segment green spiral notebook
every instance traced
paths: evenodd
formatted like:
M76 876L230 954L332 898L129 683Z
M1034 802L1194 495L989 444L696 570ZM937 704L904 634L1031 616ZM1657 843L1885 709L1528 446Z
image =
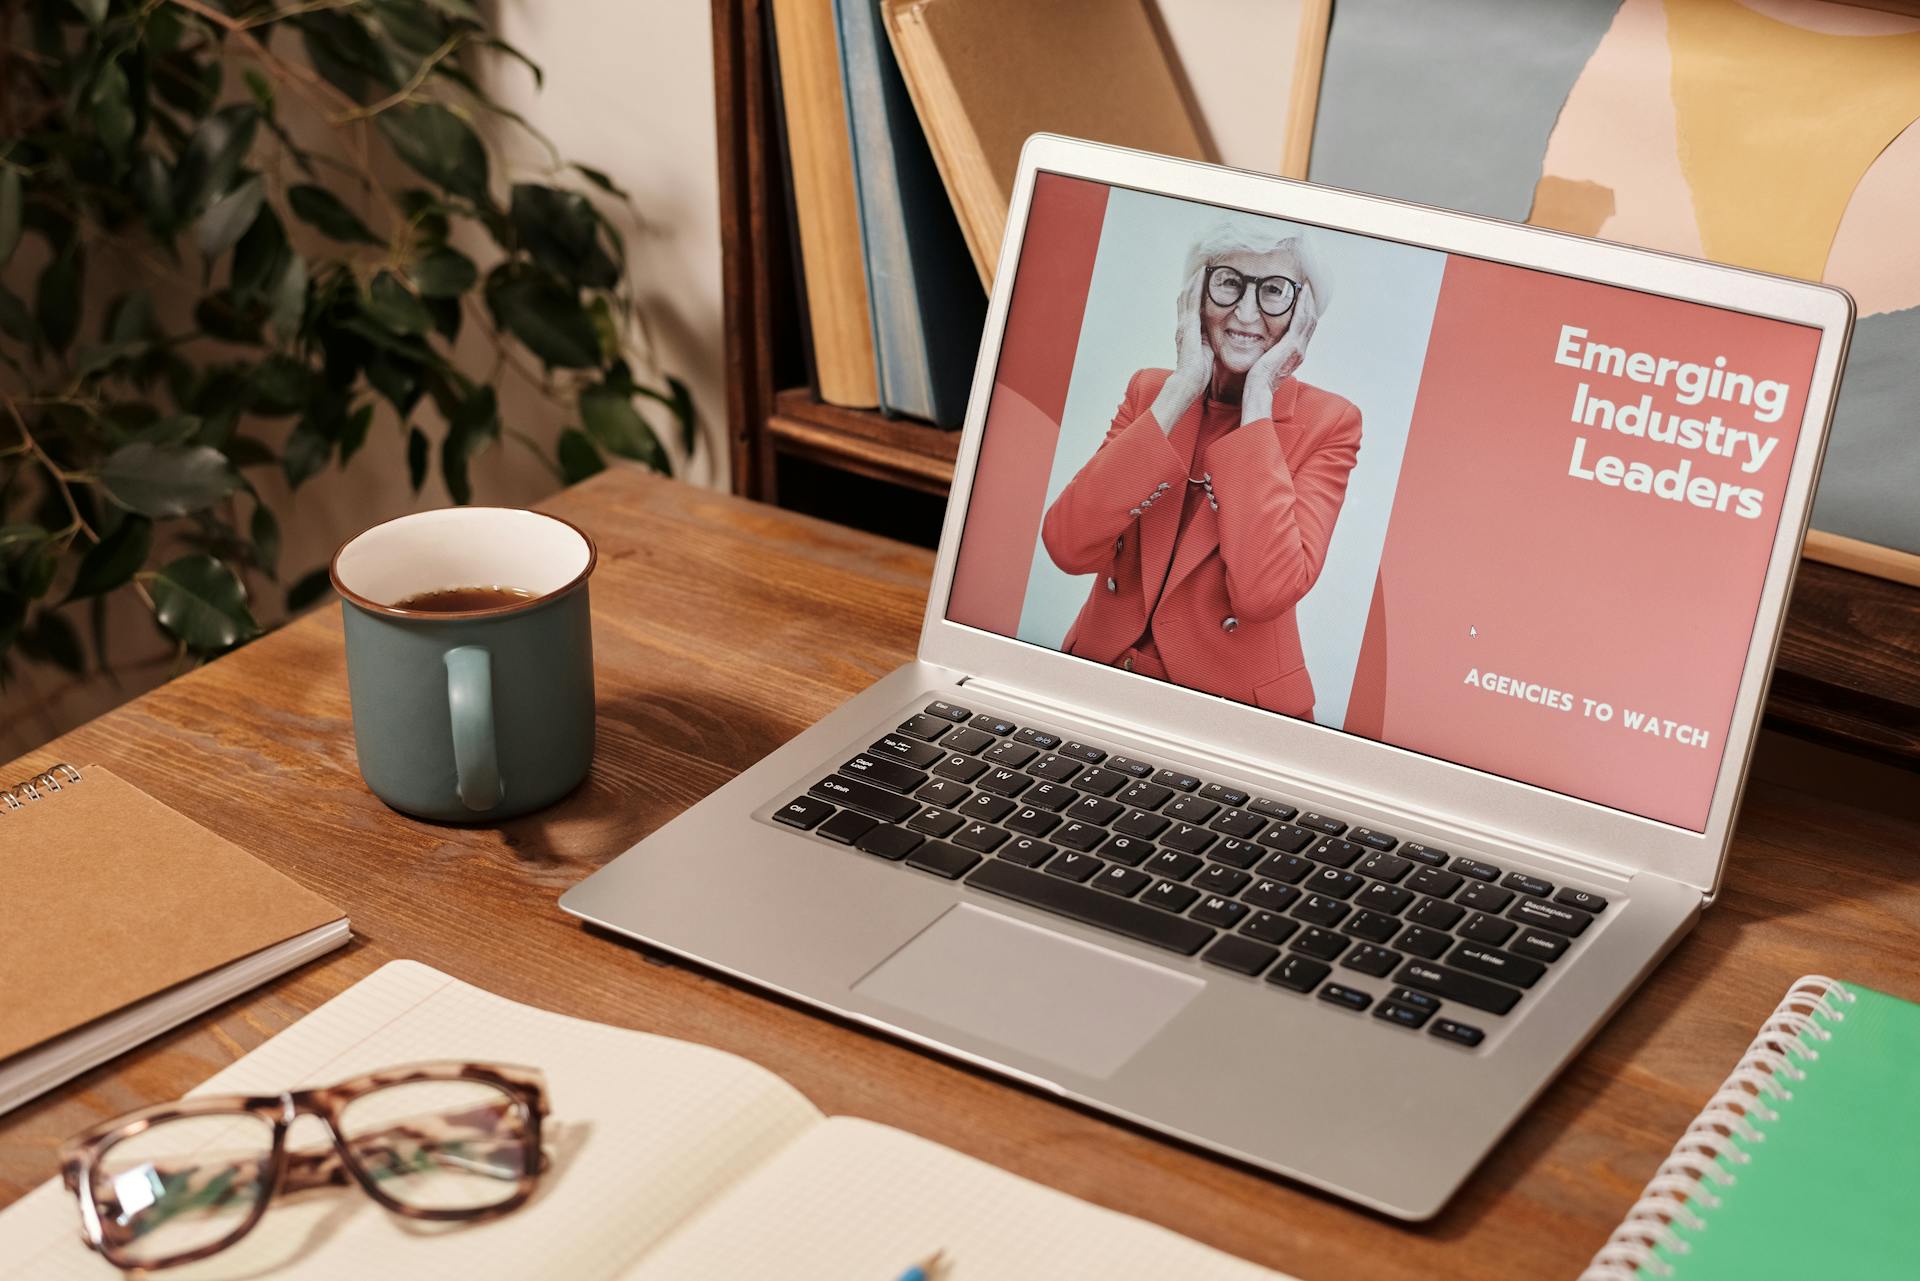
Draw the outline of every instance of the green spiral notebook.
M1731 1074L1688 1129L1580 1281L1748 1281L1770 1277L1844 1277L1848 1281L1912 1281L1920 1272L1913 1225L1920 1195L1920 1006L1836 980L1813 976L1796 981Z

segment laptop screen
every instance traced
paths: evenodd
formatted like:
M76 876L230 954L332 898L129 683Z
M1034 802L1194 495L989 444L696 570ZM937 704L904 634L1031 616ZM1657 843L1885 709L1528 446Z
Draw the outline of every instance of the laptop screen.
M1031 202L947 608L949 620L1699 832L1706 825L1821 335L1819 329L1570 277L1043 172Z

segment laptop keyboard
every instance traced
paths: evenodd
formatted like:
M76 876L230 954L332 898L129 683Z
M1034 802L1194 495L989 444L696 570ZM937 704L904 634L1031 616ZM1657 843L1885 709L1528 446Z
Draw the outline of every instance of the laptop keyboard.
M1486 1018L1507 1016L1608 904L1599 896L1240 789L936 700L773 813L775 820L857 850L1205 962L1280 988L1470 1048L1484 1039Z

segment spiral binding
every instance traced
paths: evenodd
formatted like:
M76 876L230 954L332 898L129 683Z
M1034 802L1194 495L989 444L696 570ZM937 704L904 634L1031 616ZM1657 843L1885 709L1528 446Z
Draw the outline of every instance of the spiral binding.
M1702 1213L1720 1206L1719 1190L1733 1185L1738 1177L1721 1163L1745 1167L1754 1157L1738 1140L1750 1145L1765 1141L1764 1126L1780 1118L1772 1104L1790 1099L1793 1093L1779 1078L1795 1083L1806 1080L1806 1065L1818 1059L1820 1051L1805 1042L1830 1042L1834 1032L1825 1024L1845 1021L1841 1007L1859 999L1837 980L1813 974L1797 980L1763 1026L1738 1065L1683 1134L1635 1204L1577 1281L1643 1281L1647 1277L1671 1277L1675 1270L1656 1253L1657 1247L1682 1256L1690 1250L1687 1240L1674 1230L1679 1225L1696 1234L1708 1226Z
M77 784L83 781L81 772L67 763L57 763L41 773L19 782L0 792L0 815L24 809L27 803L42 798L46 793L64 791L66 785Z

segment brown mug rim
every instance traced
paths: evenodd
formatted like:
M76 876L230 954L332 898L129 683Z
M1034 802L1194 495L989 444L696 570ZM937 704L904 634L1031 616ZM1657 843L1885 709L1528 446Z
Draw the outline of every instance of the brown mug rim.
M408 513L379 522L346 539L336 550L329 563L329 574L332 587L341 598L366 612L409 621L442 621L451 622L504 616L528 610L571 593L585 582L597 566L597 544L584 529L563 517L533 508L496 505L471 505ZM578 535L586 544L588 551L586 564L576 576L561 586L537 596L473 610L443 611L410 609L371 600L347 587L342 581L338 566L339 558L350 545L366 535L386 526L436 511L503 511L527 513L560 523Z

